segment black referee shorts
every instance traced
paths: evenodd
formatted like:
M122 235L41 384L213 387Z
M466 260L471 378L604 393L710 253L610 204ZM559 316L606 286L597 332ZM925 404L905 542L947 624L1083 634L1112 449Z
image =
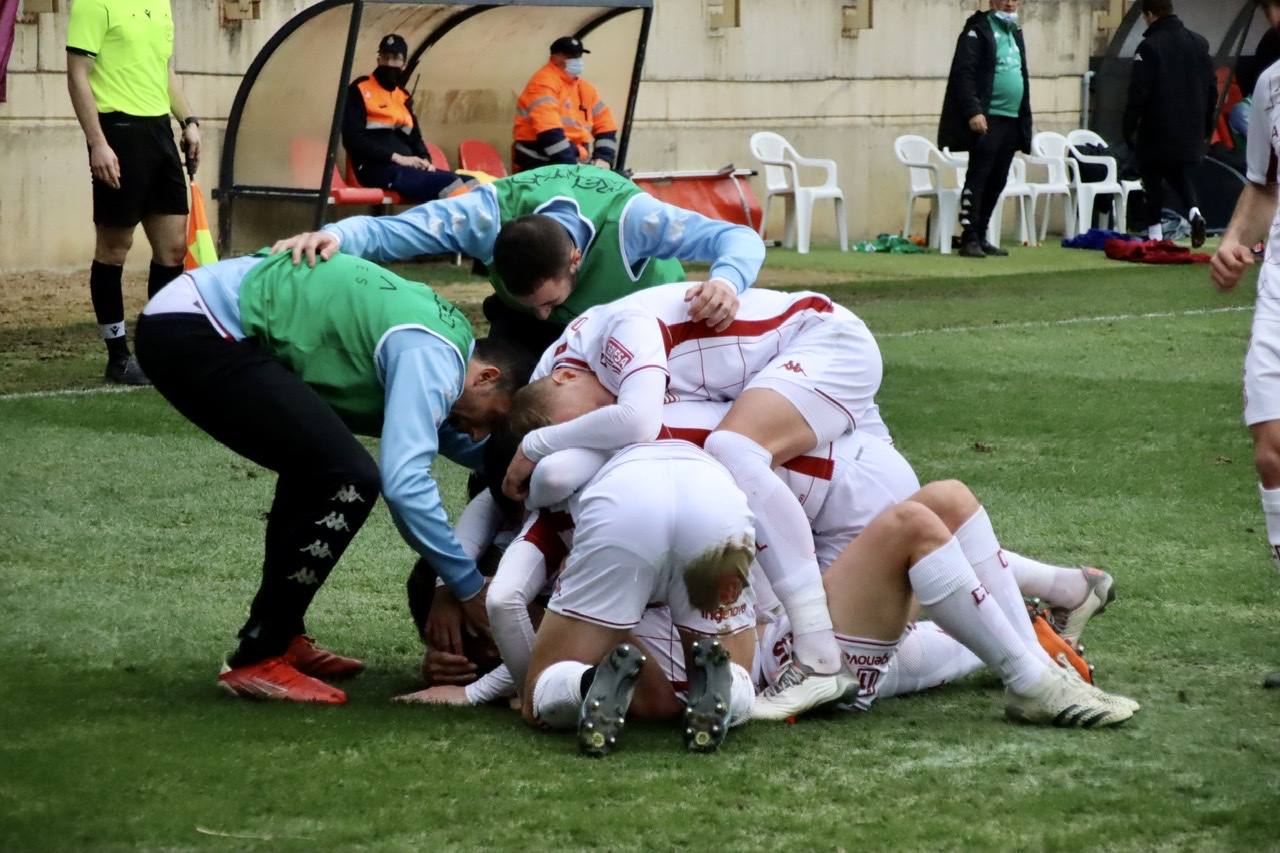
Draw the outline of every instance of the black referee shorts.
M116 112L98 114L105 138L118 158L120 166L120 189L115 189L97 179L93 180L93 220L96 225L115 227L133 227L150 214L188 215L188 201L183 171L169 116L139 117Z

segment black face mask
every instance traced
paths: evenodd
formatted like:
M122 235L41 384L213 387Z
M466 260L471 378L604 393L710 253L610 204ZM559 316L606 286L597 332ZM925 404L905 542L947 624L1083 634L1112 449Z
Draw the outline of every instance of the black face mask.
M389 66L377 66L372 73L373 78L378 82L378 84L389 91L394 91L401 81L402 75L401 69L396 68Z

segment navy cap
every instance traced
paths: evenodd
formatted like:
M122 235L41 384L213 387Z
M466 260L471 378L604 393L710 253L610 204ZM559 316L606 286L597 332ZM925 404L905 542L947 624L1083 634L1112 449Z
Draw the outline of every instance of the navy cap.
M382 38L377 49L379 54L395 54L407 56L408 52L408 48L406 40L398 34L387 34Z
M590 53L579 39L569 36L565 36L556 39L550 46L549 52L553 54L561 54L573 58L581 57L584 53Z

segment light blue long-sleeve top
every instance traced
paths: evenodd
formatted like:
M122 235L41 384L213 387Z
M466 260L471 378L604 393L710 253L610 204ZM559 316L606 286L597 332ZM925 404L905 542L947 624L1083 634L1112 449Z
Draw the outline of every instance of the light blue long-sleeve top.
M483 578L456 538L430 469L438 453L470 468L479 468L482 446L453 428L446 420L449 410L464 388L465 366L454 347L421 329L401 329L388 335L376 355L376 366L386 392L379 465L382 494L403 537L426 560L460 601L474 596L483 586ZM241 281L262 258L244 257L212 264L189 272L210 315L237 341L246 337L241 323L238 300Z
M395 216L354 216L328 225L323 229L339 236L341 251L377 262L403 260L422 255L462 253L486 264L492 263L494 242L502 225L496 193L491 186L483 186L461 196L428 202ZM765 246L755 231L744 226L709 218L695 212L662 202L645 192L633 198L620 226L625 257L637 263L649 258L670 258L711 263L710 277L728 280L741 294L755 281L765 256ZM587 252L592 232L582 219L578 207L571 200L555 200L539 211L556 219L569 233L578 249Z

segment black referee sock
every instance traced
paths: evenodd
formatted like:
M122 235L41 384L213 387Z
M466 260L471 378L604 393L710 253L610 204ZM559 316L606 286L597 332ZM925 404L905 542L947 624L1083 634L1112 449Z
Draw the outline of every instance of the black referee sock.
M90 282L91 300L97 322L110 356L114 358L129 355L124 318L122 283L123 266L103 263L95 260L91 263Z
M183 265L171 266L163 266L158 264L153 260L150 264L148 283L148 298L154 297L158 291L182 274L184 270Z

